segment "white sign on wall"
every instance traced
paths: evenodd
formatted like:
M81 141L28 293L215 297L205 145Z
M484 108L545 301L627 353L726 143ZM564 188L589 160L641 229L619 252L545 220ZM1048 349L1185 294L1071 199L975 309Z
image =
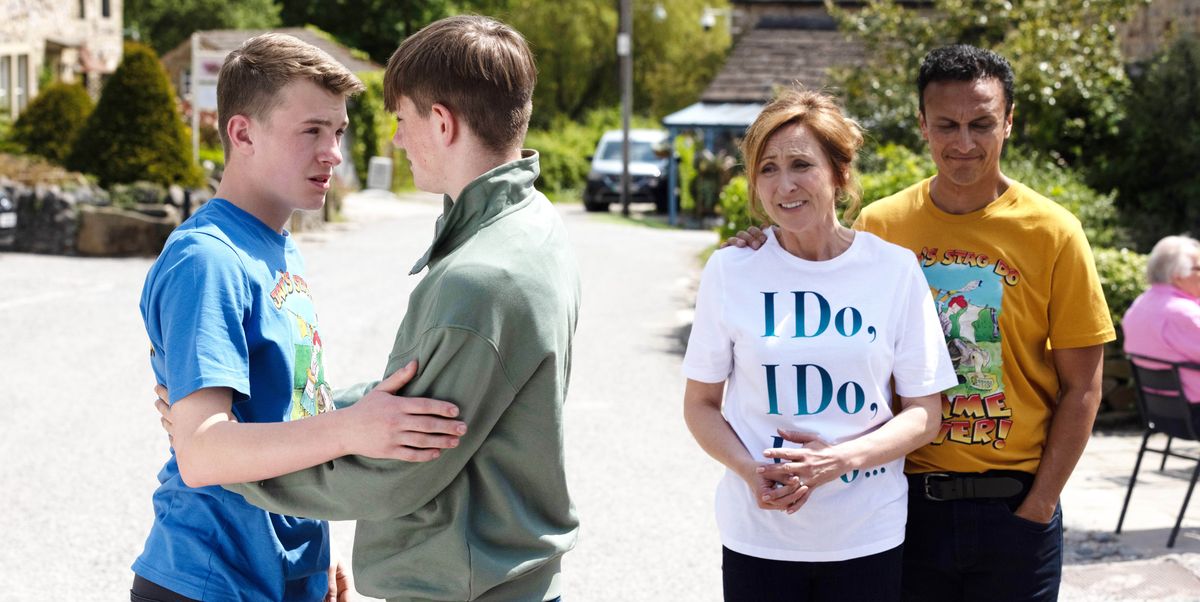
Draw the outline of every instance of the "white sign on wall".
M192 88L194 105L202 111L217 110L217 83L218 75L227 53L222 51L202 50L193 51L192 64Z

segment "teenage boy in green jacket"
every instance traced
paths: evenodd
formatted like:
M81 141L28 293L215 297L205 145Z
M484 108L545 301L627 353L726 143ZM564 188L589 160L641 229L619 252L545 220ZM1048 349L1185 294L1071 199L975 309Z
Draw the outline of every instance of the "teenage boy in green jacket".
M457 446L430 463L414 463L349 456L271 480L229 487L253 504L275 512L333 520L358 519L353 566L359 592L393 601L440 600L552 601L560 596L560 557L575 544L578 521L566 487L561 410L567 387L580 292L577 266L558 213L533 186L539 172L537 153L520 149L530 117L537 68L521 34L494 19L464 15L437 21L405 40L387 63L384 100L399 122L393 142L408 153L417 187L446 195L433 243L411 272L430 271L413 292L384 375L416 359L421 371L403 390L403 395L452 400L469 428Z

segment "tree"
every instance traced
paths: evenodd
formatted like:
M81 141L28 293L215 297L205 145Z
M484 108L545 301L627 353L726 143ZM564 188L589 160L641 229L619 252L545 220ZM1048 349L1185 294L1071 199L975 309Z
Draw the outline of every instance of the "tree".
M103 186L142 180L165 184L195 184L199 178L197 169L192 163L187 136L167 74L151 48L135 43L126 43L123 60L104 88L100 100L80 133L67 162L68 168L96 175Z
M543 126L559 115L578 120L591 108L615 105L620 99L616 45L618 18L617 3L612 0L562 0L555 10L545 10L544 4L535 0L509 0L497 15L523 33L529 41L538 62L539 82L535 97L535 119ZM707 32L700 27L700 15L705 7L723 7L726 3L709 0L663 0L654 3L634 2L633 76L635 112L659 117L694 102L721 65L730 43L728 32L723 29Z
M617 80L616 34L618 23L618 15L613 0L564 0L556 10L545 10L540 0L511 0L498 16L524 34L536 58L538 69L538 83L534 96L534 118L537 124L546 125L557 115L564 115L572 119L580 119L589 107L616 103L619 99Z
M82 86L63 83L56 83L45 87L20 116L13 127L12 136L14 140L24 146L28 152L39 155L59 164L65 162L73 144L93 108L92 100Z
M663 0L657 3L641 2L634 3L634 104L638 111L660 118L695 102L703 90L722 67L731 43L730 32L722 24L707 31L698 25L705 8L718 9L728 8L728 3L709 0ZM665 9L665 18L660 19L655 13L658 7Z
M280 26L280 7L272 0L125 0L123 11L125 29L136 32L136 36L144 43L151 45L158 54L166 53L188 38L194 31L217 29L265 29Z
M290 26L314 25L333 35L343 44L364 51L377 63L384 64L403 39L430 22L454 13L457 5L449 0L281 0L279 14L284 24Z
M1117 205L1136 237L1139 246L1146 251L1163 236L1190 229L1194 235L1200 221L1200 175L1196 172L1200 161L1200 78L1200 41L1194 36L1182 36L1151 61L1144 75L1136 79L1124 109L1125 117L1119 127L1119 145L1112 146L1101 182L1118 190Z
M848 111L860 118L877 139L919 147L915 82L921 60L930 49L950 43L967 43L994 50L1009 59L1016 73L1014 143L1031 147L1069 162L1091 159L1084 152L1112 139L1121 116L1121 99L1128 86L1115 25L1128 19L1142 0L934 0L931 13L922 13L891 0L871 0L858 12L841 9L826 1L843 31L865 44L865 65L835 70L832 80L844 90Z

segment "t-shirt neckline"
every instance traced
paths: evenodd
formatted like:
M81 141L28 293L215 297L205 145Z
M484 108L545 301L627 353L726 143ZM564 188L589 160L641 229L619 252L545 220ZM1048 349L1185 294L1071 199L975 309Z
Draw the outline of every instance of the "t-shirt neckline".
M932 198L930 190L934 176L926 179L920 184L919 198L927 213L937 219L945 222L961 224L981 220L1012 205L1018 199L1020 183L1010 178L1008 187L1004 193L980 209L964 214L949 213L937 207Z
M779 241L775 234L775 227L769 227L767 231L767 241L764 245L764 249L768 250L784 261L808 270L825 271L836 269L848 262L860 253L859 249L863 246L860 242L867 233L856 230L848 248L837 256L824 260L809 260L795 255L787 251Z

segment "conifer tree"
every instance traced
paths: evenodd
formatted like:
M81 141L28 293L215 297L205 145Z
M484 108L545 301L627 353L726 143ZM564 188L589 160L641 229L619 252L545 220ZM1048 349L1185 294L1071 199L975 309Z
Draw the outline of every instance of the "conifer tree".
M126 43L124 59L104 88L96 108L89 117L74 146L67 162L68 168L96 175L102 186L145 180L165 185L174 184L194 185L199 182L199 174L191 159L185 125L181 118L167 74L151 48L135 43Z

